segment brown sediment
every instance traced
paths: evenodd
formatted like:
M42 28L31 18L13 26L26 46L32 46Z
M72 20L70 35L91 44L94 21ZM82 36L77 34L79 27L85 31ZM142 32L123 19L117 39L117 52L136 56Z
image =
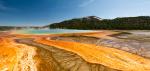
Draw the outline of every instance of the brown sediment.
M100 38L113 39L113 37L108 36L114 34L120 33L118 32L110 31L104 30L106 31L102 30L104 31L91 33L83 34L85 36L93 37Z
M4 57L0 57L4 59L1 59L0 62L2 67L0 67L0 70L3 71L3 70L6 71L85 71L83 70L88 71L117 71L119 70L115 70L108 67L102 66L104 65L100 65L92 64L88 63L81 58L77 55L73 53L64 51L65 50L61 50L53 48L53 50L51 50L51 47L47 47L47 49L44 48L47 46L45 46L42 48L40 47L41 45L37 43L36 44L33 41L32 43L27 41L28 44L32 44L32 46L19 43L14 42L14 39L6 37L2 37L0 40L2 41L0 43L2 47L1 46L0 50L4 51L0 54L1 55ZM8 49L8 48L12 48L13 49ZM34 47L33 44L33 42L34 43ZM3 56L4 54L5 56ZM16 54L13 54L14 53Z
M32 47L34 46L29 46L27 45L14 42L14 40L12 38L2 37L0 39L1 40L0 43L0 47L1 45L0 50L0 71L54 71L56 70L54 69L58 67L53 67L54 66L52 60L53 62L52 57L50 52L42 48Z
M1 55L0 62L0 70L13 71L150 71L150 60L139 56L134 54L113 48L109 48L104 46L97 46L93 44L87 44L83 43L71 42L59 40L51 40L46 38L50 37L59 36L77 35L86 36L90 36L98 38L106 38L110 39L109 35L116 33L117 32L112 32L103 31L103 32L83 33L64 34L42 35L32 35L12 34L8 37L0 37L0 57ZM16 42L15 43L15 39L22 39L23 41L22 43ZM32 38L34 41L28 40ZM25 39L22 38L27 38L27 42Z
M51 46L54 46L58 48L73 52L78 54L79 55L88 62L93 63L101 64L108 67L120 70L127 71L150 71L150 60L146 59L141 57L127 52L112 48L109 48L101 46L97 46L89 44L85 44L73 42L62 41L50 40L46 40L45 38L43 39L37 39L35 40L36 42Z
M48 59L46 60L42 60L42 63L44 63L39 65L42 65L37 68L47 69L43 67L45 65L45 61L46 61L48 62L46 63L51 62L51 65L46 65L48 68L48 66L54 71L120 71L112 68L110 68L100 64L90 63L84 60L80 56L75 53L61 49L55 47L43 45L35 42L31 40L23 39L18 39L17 42L19 43L23 43L29 45L35 46L39 48L40 48L40 52L38 50L38 55L39 53L43 55L42 59ZM47 58L48 55L46 54L51 54L51 56ZM42 50L45 49L47 50L41 51ZM48 53L45 53L46 52Z

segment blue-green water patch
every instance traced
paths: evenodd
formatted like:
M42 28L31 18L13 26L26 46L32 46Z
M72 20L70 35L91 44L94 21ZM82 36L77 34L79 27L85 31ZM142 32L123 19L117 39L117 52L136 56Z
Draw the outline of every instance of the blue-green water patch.
M16 33L23 34L57 34L70 33L79 33L90 32L94 32L91 30L80 30L66 29L26 29L22 30L17 30Z

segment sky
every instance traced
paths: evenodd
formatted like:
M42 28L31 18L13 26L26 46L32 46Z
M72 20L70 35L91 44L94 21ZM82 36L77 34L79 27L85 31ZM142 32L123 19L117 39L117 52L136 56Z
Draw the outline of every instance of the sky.
M78 18L88 16L97 16L104 19L110 19L118 17L122 17L139 16L150 16L150 0L0 0L0 26L42 26L50 24L56 22L60 22L64 20L75 18Z

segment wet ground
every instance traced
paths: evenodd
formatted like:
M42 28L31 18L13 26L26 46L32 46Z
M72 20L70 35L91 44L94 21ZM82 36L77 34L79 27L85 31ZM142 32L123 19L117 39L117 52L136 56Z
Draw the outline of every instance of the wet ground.
M113 39L110 39L100 38L89 36L79 35L63 36L53 37L50 39L57 40L70 41L83 43L90 44L95 44L100 46L101 45L109 47L111 47L126 51L142 56L148 58L150 58L150 31L118 31L116 32L120 32L120 33L112 35L108 35L111 37L113 37Z
M105 46L109 48L114 48L132 53L139 55L146 58L150 59L150 36L149 31L116 31L119 33L115 34L107 35L107 39L106 37L100 37L103 36L99 33L95 35L97 36L89 36L85 34L69 34L53 36L52 35L46 36L27 36L29 37L22 35L24 36L17 36L6 33L2 33L0 34L0 38L2 37L6 40L5 38L10 38L14 40L13 43L14 41L13 45L6 42L9 48L15 47L16 48L20 51L15 53L19 54L19 60L15 62L17 63L10 64L10 66L14 65L16 67L11 67L11 71L122 71L112 68L112 67L116 65L113 65L111 68L102 64L88 62L78 54L73 52L62 49L57 48L57 47L45 45L44 44L35 42L34 39L38 38L42 38L44 37L48 39L49 40L57 40L75 42L100 46ZM118 58L116 59L121 60L124 62L120 57L112 57L114 58ZM5 57L8 58L10 58L6 56L8 54L4 52ZM10 67L5 66L6 68L4 69L8 69ZM67 45L66 43L66 46L73 46L71 45ZM110 59L106 60L107 61L112 60ZM144 71L149 71L147 70L141 70ZM0 56L2 55L3 57L3 52ZM141 63L139 64L143 64L145 63ZM131 66L135 66L133 65L131 64ZM110 38L109 39L108 37L112 37ZM2 65L1 63L0 67ZM3 60L2 58L1 61ZM125 67L127 66L122 66ZM30 46L30 50L29 48Z

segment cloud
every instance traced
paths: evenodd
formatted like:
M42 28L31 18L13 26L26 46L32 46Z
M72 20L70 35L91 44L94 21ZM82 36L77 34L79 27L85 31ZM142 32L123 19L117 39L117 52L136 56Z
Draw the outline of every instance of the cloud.
M0 3L0 10L7 10L9 8Z
M86 1L79 5L79 7L85 7L94 2L96 0L86 0Z
M14 8L6 6L4 2L5 1L0 1L0 11L9 11L14 9Z

